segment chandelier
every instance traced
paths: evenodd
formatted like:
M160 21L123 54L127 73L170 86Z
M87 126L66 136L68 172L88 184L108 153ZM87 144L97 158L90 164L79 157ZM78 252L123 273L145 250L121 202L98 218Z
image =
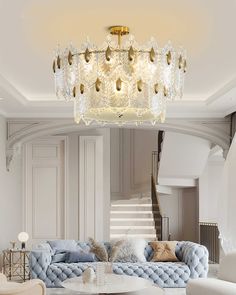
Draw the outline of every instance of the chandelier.
M53 63L53 69L55 77L55 87L57 98L74 102L74 117L77 124L82 120L87 125L94 121L101 123L116 123L120 125L127 123L134 123L139 124L145 122L149 122L153 124L165 121L167 101L173 100L177 97L182 97L186 67L186 52L181 48L175 51L170 42L161 48L153 38L144 45L139 45L132 36L127 37L122 43L122 37L129 34L129 28L122 26L115 26L110 28L110 33L119 37L116 42L110 34L104 43L99 48L88 40L82 44L80 49L76 49L72 45L62 51L58 48L56 51Z

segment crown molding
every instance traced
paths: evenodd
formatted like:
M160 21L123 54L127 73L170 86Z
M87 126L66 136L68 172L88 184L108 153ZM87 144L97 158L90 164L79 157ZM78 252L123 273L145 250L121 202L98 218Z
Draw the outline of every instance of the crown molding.
M0 76L0 88L1 88L6 92L12 97L16 100L23 105L25 105L27 104L27 100L25 96L24 96L18 91L16 87L11 84L6 78L1 75Z
M228 82L222 87L219 89L206 100L206 105L210 105L214 103L218 100L223 96L236 87L236 77Z

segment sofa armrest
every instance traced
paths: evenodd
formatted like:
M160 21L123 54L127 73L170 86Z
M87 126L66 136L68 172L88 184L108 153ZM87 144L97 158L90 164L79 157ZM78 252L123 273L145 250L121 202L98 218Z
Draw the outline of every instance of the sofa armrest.
M190 278L203 278L207 277L208 269L208 258L209 256L208 251L206 247L192 242L183 242L182 247L182 262L186 263L188 266L190 270Z
M52 254L50 251L44 250L34 250L30 252L29 262L31 279L40 279L44 281L46 280L46 272L48 268L51 263L52 259Z

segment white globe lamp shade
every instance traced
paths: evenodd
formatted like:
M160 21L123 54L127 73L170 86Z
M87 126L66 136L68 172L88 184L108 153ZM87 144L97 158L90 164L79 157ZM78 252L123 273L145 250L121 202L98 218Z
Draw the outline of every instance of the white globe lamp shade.
M29 239L29 237L28 233L24 232L20 232L18 235L18 239L21 243L22 249L25 249L25 244Z

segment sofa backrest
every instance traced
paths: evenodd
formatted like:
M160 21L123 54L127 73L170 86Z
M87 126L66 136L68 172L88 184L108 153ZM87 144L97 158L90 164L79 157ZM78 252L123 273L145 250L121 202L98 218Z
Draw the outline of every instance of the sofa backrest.
M50 244L52 249L52 253L54 252L55 254L55 250L66 250L70 251L74 249L75 250L77 249L74 247L78 246L87 252L91 251L90 250L90 243L88 242L84 242L72 240L56 240L54 241L49 241L48 244ZM145 247L144 254L147 261L151 261L149 260L151 259L153 254L153 250L147 241L147 246ZM182 259L182 249L185 242L178 242L176 246L176 255L181 262ZM111 243L110 242L103 242L103 243L109 252L111 245Z

